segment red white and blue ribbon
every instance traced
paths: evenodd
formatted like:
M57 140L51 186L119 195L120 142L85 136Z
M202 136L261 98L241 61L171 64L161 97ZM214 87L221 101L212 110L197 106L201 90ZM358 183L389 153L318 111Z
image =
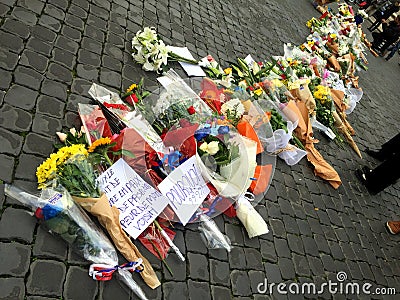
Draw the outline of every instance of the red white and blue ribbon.
M142 272L144 268L142 264L143 261L140 257L137 262L129 262L121 265L111 266L113 265L103 264L92 264L89 269L89 276L90 276L95 280L102 281L106 281L111 280L113 273L119 269L122 269L127 270L131 272Z

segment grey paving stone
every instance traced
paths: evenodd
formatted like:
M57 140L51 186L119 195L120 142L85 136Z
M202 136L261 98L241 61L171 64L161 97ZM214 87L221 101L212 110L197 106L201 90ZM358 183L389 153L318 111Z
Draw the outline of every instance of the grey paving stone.
M37 14L40 14L45 4L38 0L19 0L17 4L27 9L32 11Z
M98 68L93 66L82 64L78 64L77 67L77 76L84 79L91 81L96 81L99 76L99 72Z
M88 17L86 24L89 25L90 25L94 28L100 28L98 29L106 28L107 26L107 21L96 16L97 15L91 14Z
M239 247L233 247L231 251L228 255L229 256L229 260L230 268L233 269L246 269L246 260L245 256L244 249Z
M292 234L288 234L287 237L287 242L289 247L292 252L296 252L296 253L304 255L304 248L303 243L300 237Z
M212 299L231 299L231 290L227 288L218 286L211 286L211 291Z
M19 85L23 85L32 89L37 90L38 90L42 81L44 77L39 73L33 69L22 66L18 66L15 71L14 74L15 83Z
M65 16L65 14L63 10L53 5L49 4L48 3L43 11L49 15L50 15L59 20L64 20Z
M53 139L34 133L31 132L26 136L23 148L24 153L41 155L51 153L53 149L54 145L54 139Z
M7 6L6 5L1 3L0 6L0 16L5 16L11 8Z
M282 223L283 222L287 232L290 233L292 233L298 235L300 234L300 232L296 222L295 218L292 217L287 215L283 215L282 219Z
M314 239L317 245L318 251L323 252L327 254L330 254L331 252L328 242L324 236L319 234L315 234L314 237Z
M180 282L168 281L170 282L163 283L162 286L163 291L164 299L178 299L182 298L187 299L189 296L187 284L184 282Z
M188 287L189 295L189 299L198 300L205 300L212 299L211 296L210 286L209 283L203 282L197 282L189 279L187 283Z
M4 31L0 31L0 46L2 46L4 52L2 53L8 53L6 52L11 51L17 53L17 54L21 52L23 48L23 41L21 38L14 34L9 33Z
M39 165L43 162L43 158L39 157L36 155L24 154L24 153L20 155L20 158L16 167L15 173L15 177L19 179L24 179L28 180L35 181L37 180L36 175L36 170Z
M4 154L17 155L18 155L21 149L23 141L23 137L19 135L5 129L1 128L0 129L0 144L2 148L1 152Z
M58 297L62 296L63 283L65 279L66 269L65 265L61 262L46 260L40 260L38 259L31 264L30 269L30 273L28 277L27 284L27 292L31 294L39 295L44 296L53 296ZM45 276L48 274L52 274L52 276Z
M100 73L100 81L101 83L107 85L105 86L110 86L119 89L121 88L121 76L119 73L109 70L105 68L101 68Z
M29 27L25 24L17 20L13 19L6 19L2 27L4 29L10 33L13 34L15 34L24 39L28 37L30 33Z
M260 251L250 248L245 248L244 251L245 251L246 263L248 269L257 270L263 270L262 257Z
M8 88L10 85L12 78L11 72L9 72L5 70L0 69L0 89L8 89Z
M79 44L71 39L68 38L61 35L59 37L58 35L56 42L55 41L55 46L63 50L65 50L71 52L72 54L76 54L79 48Z
M200 232L196 231L197 232L186 230L184 236L185 234L185 242L187 251L191 252L195 252L205 254L207 254L208 249L201 238L199 238Z
M49 96L52 96L65 101L67 98L67 89L68 89L66 85L52 80L46 79L42 82L41 92Z
M235 295L242 296L250 296L251 294L251 290L249 277L246 271L233 270L230 275L231 285L232 289L232 293Z
M284 239L274 238L274 243L276 251L278 257L285 257L290 258L291 256L290 250L287 241Z
M265 241L261 240L260 243L261 246L260 251L263 258L264 259L270 262L277 262L277 256L275 248L274 243L269 241Z
M40 95L37 101L36 110L37 113L55 117L60 118L64 117L64 113L65 103L52 97L51 97L44 95Z
M241 229L241 227L235 225L229 224L225 224L225 230L226 234L230 240L233 246L234 245L244 245L243 235Z
M61 27L62 26L60 21L53 17L49 15L44 14L40 16L38 23L39 24L53 31L58 32L60 31Z
M26 211L21 209L17 209L9 207L4 210L0 223L0 238L5 239L13 239L23 241L28 243L32 242L33 238L33 234L35 227L36 222L34 218ZM20 220L16 224L15 220Z
M204 255L192 253L188 252L190 253L187 253L188 263L189 277L193 279L203 280L204 281L208 281L209 279L209 272L208 261L206 257Z
M34 118L32 127L32 131L39 134L45 135L49 137L54 137L57 131L61 131L62 127L62 125L61 120L45 115L44 115L37 113Z
M73 78L71 70L68 69L56 63L50 63L48 68L47 75L48 79L53 79L64 83L71 84Z
M295 277L295 271L293 263L291 259L283 257L280 257L278 260L278 264L281 274L282 278L286 280L289 279L294 279Z
M164 264L163 265L163 274L165 279L168 280L180 281L184 281L187 279L186 264L181 261L175 253L169 253L165 261L173 272L173 275L171 275ZM185 258L188 259L188 257Z
M9 104L13 106L21 108L25 110L31 110L36 104L36 100L38 96L38 92L35 91L31 89L18 85L13 85L7 92L4 99L4 102Z
M309 255L316 256L320 255L319 254L318 248L316 243L315 240L310 237L304 236L302 236L303 243L304 245L305 253Z
M24 8L20 7L14 7L11 13L12 16L17 19L21 20L28 25L32 25L36 24L37 20L36 14L33 12Z
M24 51L21 55L20 63L28 67L31 67L37 71L41 73L42 73L46 70L48 63L48 59L44 56L36 52L29 50L24 50Z
M87 50L95 53L100 55L102 52L103 47L102 43L99 42L91 38L87 37L83 37L82 42L82 47Z
M86 10L87 12L89 9L89 1L87 0L72 0L72 4L73 3Z
M103 56L102 61L102 66L113 71L116 71L119 75L120 78L120 74L122 67L122 62L110 56Z
M68 12L82 19L86 19L87 17L87 12L82 8L74 4L70 4L72 5L70 6Z
M77 94L70 94L68 100L66 109L71 111L76 112L78 111L78 104L80 103L84 104L88 104L92 101L90 99Z
M85 25L84 21L80 18L72 14L67 14L65 20L65 24L78 30L81 31L83 30Z
M324 267L324 270L330 272L336 272L337 270L335 264L334 266L334 261L332 257L329 255L323 254L323 252L320 256L322 262Z
M51 30L39 24L35 25L36 26L31 27L31 35L44 41L44 42L51 43L55 41L57 34Z
M84 34L84 35L98 41L103 42L105 39L105 35L99 28L92 26L88 25L85 27Z
M65 281L63 291L63 295L65 299L95 299L97 295L97 282L87 275L87 270L76 266L71 266L68 270Z
M24 279L22 278L15 278L12 277L8 278L2 278L0 281L0 299L19 300L23 300L25 296L25 292Z
M77 60L79 63L91 65L95 67L99 67L101 63L100 56L92 52L90 52L84 49L80 49L78 52L78 56Z
M31 251L30 247L28 246L17 243L0 243L0 251L2 254L0 258L0 275L8 275L18 277L24 277L29 268L29 266Z
M62 35L63 35L67 38L74 41L79 43L82 37L82 35L80 31L72 27L65 25L64 24L61 30Z
M265 269L267 282L272 283L278 283L282 282L282 279L280 270L278 264L272 263L265 263L264 266Z
M42 40L36 37L32 36L28 39L28 41L26 45L27 48L44 55L50 55L53 45Z
M286 230L285 230L283 222L279 219L270 219L269 221L270 227L271 225L272 232L274 236L282 238L286 238Z
M250 283L252 294L259 293L258 288L260 285L261 284L265 282L265 277L266 279L264 272L251 270L248 272L249 280L250 278Z
M13 131L23 132L28 130L32 123L32 118L31 114L21 109L11 106L5 103L0 109L0 125L5 128L9 129Z
M229 265L228 263L212 259L209 260L210 268L210 280L211 284L229 286L230 282L230 272Z
M16 160L12 157L4 154L0 154L0 164L4 167L0 169L0 180L10 183L12 181L13 171L15 161Z
M32 252L35 257L46 258L55 258L61 260L65 260L67 256L68 248L66 243L62 239L51 234L45 229L41 226L39 226L38 229L34 246Z
M310 268L307 259L304 255L300 255L293 253L292 255L294 263L295 270L297 275L300 276L310 276Z

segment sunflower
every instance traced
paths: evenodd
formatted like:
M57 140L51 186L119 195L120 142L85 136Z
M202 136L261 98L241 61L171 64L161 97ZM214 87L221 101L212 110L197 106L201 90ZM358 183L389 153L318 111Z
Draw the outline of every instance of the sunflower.
M91 153L95 152L96 149L102 146L106 145L110 145L112 141L111 140L111 139L107 137L102 137L104 138L100 138L93 142L91 146L89 147L88 152Z

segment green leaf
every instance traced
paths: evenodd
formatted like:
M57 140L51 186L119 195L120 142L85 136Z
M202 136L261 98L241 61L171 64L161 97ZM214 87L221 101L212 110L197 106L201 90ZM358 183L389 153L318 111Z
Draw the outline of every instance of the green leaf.
M125 149L121 149L121 154L128 157L132 158L136 158L136 157L133 152L130 151Z

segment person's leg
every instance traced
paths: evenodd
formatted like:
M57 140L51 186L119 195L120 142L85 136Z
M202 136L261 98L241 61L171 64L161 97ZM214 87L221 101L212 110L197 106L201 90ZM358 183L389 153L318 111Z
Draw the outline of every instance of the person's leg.
M395 182L400 176L400 151L390 156L383 162L375 168L364 173L365 177L365 184L368 190L373 193L377 193L383 190Z
M400 48L400 41L398 42L393 46L389 47L388 49L390 52L386 58L387 61L391 59Z
M400 151L400 133L398 134L386 142L382 145L380 151L379 151L382 155L387 156L391 155L394 153L399 153Z

